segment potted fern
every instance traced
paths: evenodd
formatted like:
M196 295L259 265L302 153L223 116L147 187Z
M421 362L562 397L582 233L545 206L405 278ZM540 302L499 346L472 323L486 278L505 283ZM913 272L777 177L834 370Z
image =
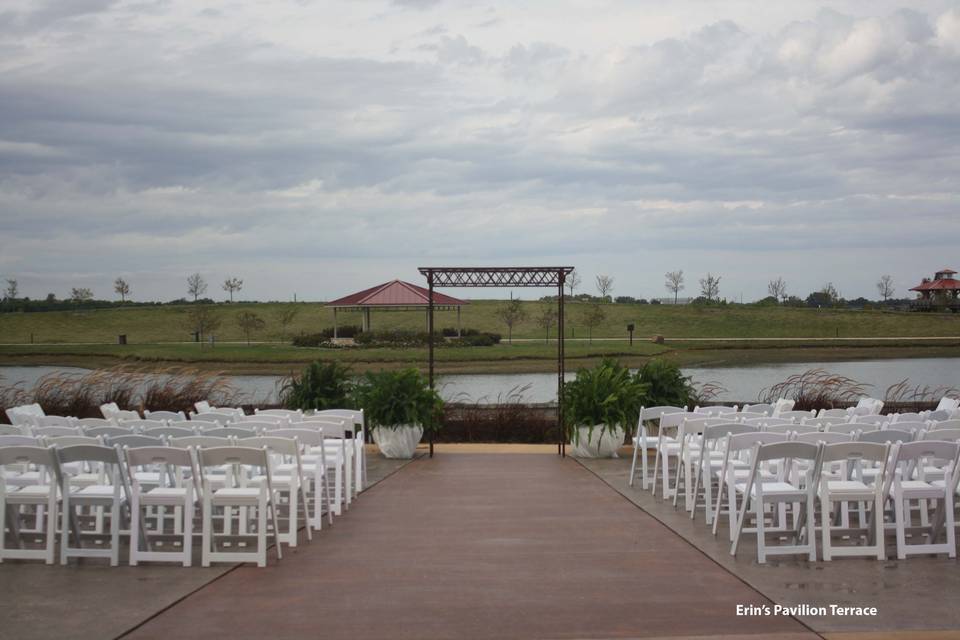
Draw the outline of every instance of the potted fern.
M368 372L358 380L353 393L354 403L363 409L374 440L383 455L388 458L408 459L412 457L425 429L438 429L443 402L435 390L430 389L424 377L414 367L397 371Z
M616 451L624 444L626 431L635 424L649 386L622 365L612 359L606 359L595 367L578 371L575 379L564 386L564 418L566 434L571 444L571 455L584 458L607 457L616 457Z

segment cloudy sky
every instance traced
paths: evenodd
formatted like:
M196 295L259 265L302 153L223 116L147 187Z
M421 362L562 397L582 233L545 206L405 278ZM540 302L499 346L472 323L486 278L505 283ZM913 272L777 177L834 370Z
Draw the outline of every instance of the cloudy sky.
M664 296L663 272L683 268L691 294L706 271L721 275L721 296L761 298L771 277L783 276L790 292L803 296L831 280L846 297L875 296L878 276L892 273L899 295L937 268L960 266L960 1L840 0L836 1L572 0L501 2L462 0L273 0L266 2L171 0L4 0L0 10L0 276L18 278L23 296L64 295L74 286L90 286L99 297L112 297L112 280L124 275L137 299L172 299L186 294L186 275L204 273L216 298L225 296L217 283L231 274L244 279L247 299L328 299L396 277L418 282L417 265L576 265L588 284L598 272L612 275L617 295Z

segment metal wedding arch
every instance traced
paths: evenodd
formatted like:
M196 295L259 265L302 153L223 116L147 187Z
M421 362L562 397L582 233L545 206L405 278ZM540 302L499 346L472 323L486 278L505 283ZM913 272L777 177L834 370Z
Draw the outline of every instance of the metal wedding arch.
M563 425L563 393L565 366L564 357L564 289L566 278L575 267L419 267L419 272L426 277L428 286L428 319L429 347L428 352L429 364L428 375L430 388L434 388L434 287L483 287L487 288L524 287L556 287L558 295L558 332L557 349L558 399L557 403L558 445L558 454L565 457L565 441ZM429 438L430 456L433 457L433 435L431 430Z

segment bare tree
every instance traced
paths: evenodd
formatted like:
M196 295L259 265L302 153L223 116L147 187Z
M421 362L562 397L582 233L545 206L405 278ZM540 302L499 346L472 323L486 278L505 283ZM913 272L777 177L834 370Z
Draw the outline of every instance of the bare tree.
M194 273L188 277L187 281L188 283L188 294L193 296L194 302L197 302L200 296L204 294L207 290L207 284L203 277L198 273Z
M581 278L579 274L576 270L572 270L567 276L565 282L570 292L570 297L574 296L575 290L580 286L581 282Z
M219 328L222 321L213 311L210 305L192 305L187 313L187 326L189 330L198 334L198 338L202 342L205 336Z
M299 307L294 304L289 304L280 313L279 319L282 329L281 338L285 339L288 326L291 324L300 311Z
M768 294L779 301L783 301L787 298L786 283L783 278L778 276L775 280L771 280L768 284Z
M247 345L250 346L250 337L252 332L263 330L266 324L262 318L253 312L245 311L237 314L237 322L246 337Z
M234 293L242 289L243 285L243 280L235 277L230 277L225 280L222 286L223 289L229 293L229 297L231 304L233 301L233 297Z
M592 304L585 311L582 320L584 324L588 327L589 343L592 344L592 330L603 323L606 318L606 314L602 306L598 304Z
M544 307L537 319L538 326L546 330L546 335L545 342L549 342L550 329L557 323L558 317L557 311L550 305Z
M85 302L93 299L93 291L89 288L82 287L80 288L71 288L71 300L74 302Z
M18 282L16 279L6 279L7 284L6 288L4 292L4 298L9 301L14 302L17 298L19 293Z
M504 306L497 308L496 315L508 328L508 342L512 345L512 333L513 327L523 321L526 317L526 313L519 298L512 299Z
M878 291L882 297L884 302L893 296L895 290L892 276L888 275L883 275L880 279L877 284Z
M612 277L605 275L596 275L596 289L600 292L601 298L606 298L613 290L614 279Z
M130 293L131 290L129 285L122 277L118 277L114 283L114 291L121 296L121 302L124 303L126 298Z
M712 301L719 296L719 284L721 277L715 276L708 272L707 276L700 279L701 291L702 295L707 298L708 301Z
M674 304L677 305L679 292L685 288L683 270L673 271L665 273L666 280L665 285L666 289L674 294Z
M823 287L820 292L830 304L834 304L840 300L840 294L832 282L827 282Z

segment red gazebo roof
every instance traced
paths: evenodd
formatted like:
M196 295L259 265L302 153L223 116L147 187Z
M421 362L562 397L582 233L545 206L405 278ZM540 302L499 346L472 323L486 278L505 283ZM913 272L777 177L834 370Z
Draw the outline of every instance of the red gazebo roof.
M428 289L400 280L394 280L389 282L345 296L327 303L328 307L402 307L429 306L429 293ZM435 306L460 306L469 304L468 302L434 291L433 296Z
M960 290L960 280L950 277L928 280L910 289L912 291L925 291ZM935 273L949 276L958 273L951 269L943 269Z

